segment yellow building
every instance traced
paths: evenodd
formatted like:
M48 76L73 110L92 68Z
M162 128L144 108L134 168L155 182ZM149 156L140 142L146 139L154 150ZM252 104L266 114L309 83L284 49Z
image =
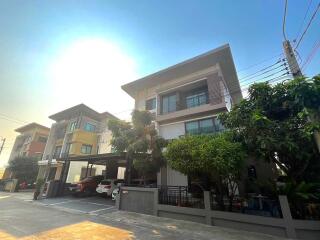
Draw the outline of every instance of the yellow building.
M111 152L111 148L110 144L111 138L111 133L107 126L108 119L115 119L116 117L107 112L99 113L83 104L80 104L73 107L49 116L50 119L56 121L52 126L42 160L39 163L40 167L39 171L38 178L43 178L47 169L48 162L52 162L49 175L49 179L60 179L63 166L63 164L56 160L67 156L70 157L85 155L101 154ZM67 180L67 182L75 182L82 178L88 164L81 162L72 162L69 169ZM92 174L101 174L105 167L101 166L94 166Z

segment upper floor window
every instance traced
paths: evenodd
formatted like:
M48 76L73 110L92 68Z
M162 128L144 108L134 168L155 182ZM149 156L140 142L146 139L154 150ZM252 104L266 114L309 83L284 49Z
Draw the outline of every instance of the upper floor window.
M168 95L162 97L162 113L167 113L176 111L177 107L177 98L176 93Z
M92 149L92 145L88 145L84 144L81 146L81 153L86 154L91 154Z
M76 128L77 122L75 121L71 123L69 128L70 132L73 132Z
M60 157L61 152L62 148L62 146L56 146L54 152L54 158L56 158Z
M86 123L84 127L85 132L86 131L93 132L95 131L95 125L94 125L90 123Z
M151 98L153 99L148 99L146 102L146 110L148 110L148 111L156 109L156 98Z
M46 143L47 139L46 137L40 136L38 138L38 142L45 143Z
M211 118L207 119L203 119L195 121L187 122L186 121L185 126L186 134L204 134L215 133L220 132L224 130L224 128L218 119L214 118Z
M207 91L203 90L201 91L193 92L188 94L186 97L186 107L189 108L190 108L202 105L208 103L208 95Z

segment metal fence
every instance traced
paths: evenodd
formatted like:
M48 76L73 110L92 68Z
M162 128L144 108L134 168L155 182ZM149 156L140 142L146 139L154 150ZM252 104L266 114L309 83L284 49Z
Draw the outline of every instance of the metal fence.
M220 198L220 197L211 192L210 195L210 200L211 210L227 211L246 214L261 216L268 217L282 218L282 214L280 205L279 200L264 196L261 195L251 196L247 198L243 198L236 196L230 203L230 199L224 197Z
M184 186L161 186L159 189L159 204L169 205L183 207L187 207L204 209L205 208L204 203L204 199L203 192L199 193L192 193L188 191L188 187Z

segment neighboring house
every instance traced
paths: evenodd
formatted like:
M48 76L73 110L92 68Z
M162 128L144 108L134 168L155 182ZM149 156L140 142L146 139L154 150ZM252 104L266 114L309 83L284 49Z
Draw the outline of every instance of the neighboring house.
M38 158L40 160L42 157L48 137L50 129L37 123L31 123L14 130L20 134L16 138L10 155L9 162L15 158L19 156L34 157ZM11 172L6 168L3 178L11 178Z
M116 119L116 117L107 112L99 113L83 104L80 104L50 116L48 117L56 122L52 125L47 144L46 145L42 161L38 162L40 166L39 171L38 178L44 178L49 160L52 163L49 174L49 180L59 180L63 166L62 162L56 160L67 156L71 157L83 155L93 155L111 152L110 142L112 137L111 132L107 127L107 121L110 119ZM87 167L87 163L83 162L72 162L70 165L67 182L75 182L82 178ZM105 167L101 166L96 166L91 170L90 175L101 174Z
M239 102L242 98L239 82L229 45L225 45L216 49L145 77L122 86L122 89L135 99L135 109L140 110L148 110L155 113L155 119L158 131L161 136L166 139L173 139L186 134L192 134L213 133L223 131L223 127L216 117L219 113L227 111L234 104ZM187 176L171 169L170 167L162 168L158 176L158 185L179 185L184 186L188 185L188 181Z

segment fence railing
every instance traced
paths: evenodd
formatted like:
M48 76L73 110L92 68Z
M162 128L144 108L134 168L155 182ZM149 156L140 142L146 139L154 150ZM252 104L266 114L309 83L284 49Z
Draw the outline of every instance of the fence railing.
M246 198L235 197L232 201L225 197L221 197L211 192L210 195L210 202L211 210L226 211L240 213L260 216L271 217L281 218L282 214L280 205L279 200L260 195L250 197Z
M183 207L187 207L204 209L205 208L204 203L204 199L203 192L199 193L192 193L188 191L188 187L184 186L163 186L159 188L159 202L160 204L176 206Z

